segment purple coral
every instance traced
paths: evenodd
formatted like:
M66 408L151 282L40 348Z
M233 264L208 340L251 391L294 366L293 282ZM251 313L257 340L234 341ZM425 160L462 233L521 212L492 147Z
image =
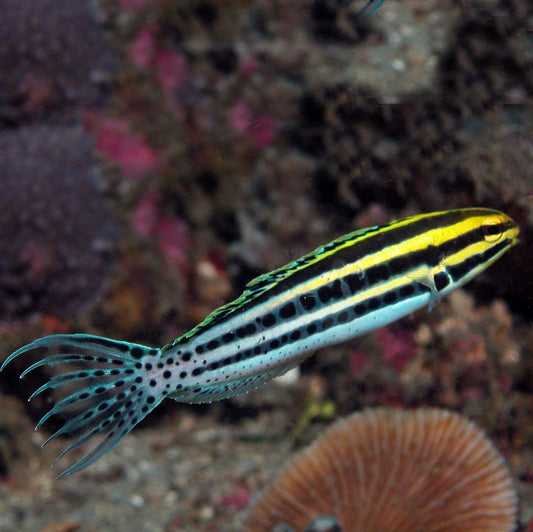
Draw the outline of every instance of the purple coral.
M108 211L96 178L97 170L93 163L91 142L82 128L58 126L34 126L0 133L0 248L0 313L18 317L29 312L42 311L64 317L73 309L77 309L93 300L98 293L106 276L110 262L109 251L116 234L116 224Z
M0 117L17 122L22 118L35 118L35 113L51 110L74 104L98 104L103 98L102 83L108 81L115 64L115 57L106 43L99 21L100 14L93 2L64 0L0 0L1 21L0 26L0 63L2 67L0 74Z

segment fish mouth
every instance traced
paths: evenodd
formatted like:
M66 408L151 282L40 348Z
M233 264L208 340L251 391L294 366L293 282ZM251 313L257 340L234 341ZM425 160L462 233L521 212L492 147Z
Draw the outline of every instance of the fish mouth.
M509 247L513 247L515 245L519 243L520 228L517 222L507 215L502 213L501 214L501 221L505 230L504 235L506 239L509 243Z
M511 223L510 233L507 239L511 241L510 246L511 247L519 243L520 241L520 229L518 225L514 220L510 219Z

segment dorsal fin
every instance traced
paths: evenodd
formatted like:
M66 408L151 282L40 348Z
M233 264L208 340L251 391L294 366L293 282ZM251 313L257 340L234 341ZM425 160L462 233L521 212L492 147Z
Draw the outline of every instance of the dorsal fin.
M353 245L355 241L385 226L374 226L355 231L340 237L291 262L286 265L257 277L247 283L243 292L238 298L214 311L195 327L163 348L169 349L179 343L185 342L202 331L211 326L256 298L282 281L299 271L306 268L327 257L344 247Z
M378 229L378 225L349 233L313 250L309 253L279 268L258 276L246 284L246 289L242 294L250 293L267 288L290 276L296 272L306 268L330 255L345 245L352 245L354 241L374 230Z

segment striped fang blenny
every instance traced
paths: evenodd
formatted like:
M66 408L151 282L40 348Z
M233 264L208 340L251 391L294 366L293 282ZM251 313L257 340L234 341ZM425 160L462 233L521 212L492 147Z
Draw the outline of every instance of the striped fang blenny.
M73 365L73 370L58 373L31 395L30 400L45 390L57 390L61 397L39 422L37 428L54 415L61 415L66 421L45 443L63 434L70 434L74 440L55 460L97 436L97 442L89 452L59 476L65 476L82 470L111 449L166 397L189 403L210 402L248 391L295 366L318 348L347 340L390 323L426 305L431 309L443 295L464 284L489 266L518 241L518 225L506 214L490 209L470 208L414 216L379 227L366 228L341 237L286 265L251 281L237 299L214 311L192 330L160 349L84 334L61 334L40 338L12 353L3 363L1 370L19 355L38 348L54 349L55 353L34 363L22 373L21 378L40 366Z

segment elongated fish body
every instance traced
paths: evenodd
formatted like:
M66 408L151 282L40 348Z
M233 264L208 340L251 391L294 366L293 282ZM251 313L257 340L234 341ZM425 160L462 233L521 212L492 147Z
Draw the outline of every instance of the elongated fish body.
M286 265L251 281L240 297L215 311L192 330L160 349L85 334L53 335L38 339L14 352L3 363L1 370L14 358L30 350L42 347L58 351L28 367L20 377L43 365L70 364L77 369L53 377L29 398L49 389L56 389L63 396L39 422L38 426L57 413L65 417L65 424L46 441L67 433L75 438L60 456L97 436L101 439L91 451L60 476L71 474L86 467L112 448L144 417L166 397L189 403L213 401L247 391L295 366L318 348L344 341L392 322L426 305L431 309L441 297L467 282L490 265L518 241L518 225L504 213L488 209L472 208L418 215L382 226L371 227L345 235Z

